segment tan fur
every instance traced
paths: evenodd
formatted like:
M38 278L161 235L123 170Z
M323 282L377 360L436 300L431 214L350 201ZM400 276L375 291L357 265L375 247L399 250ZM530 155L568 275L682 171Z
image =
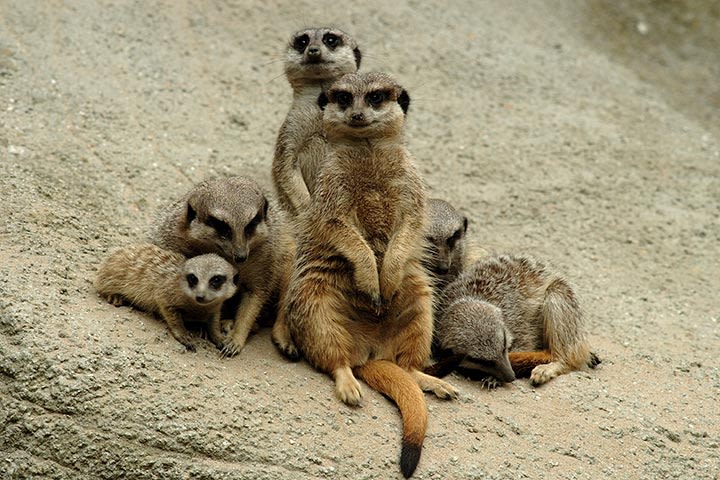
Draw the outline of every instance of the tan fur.
M290 234L282 212L269 203L256 182L247 177L234 177L203 181L194 187L180 200L172 204L159 215L151 239L158 245L188 256L204 253L217 253L236 265L241 279L240 291L242 295L237 311L233 328L224 343L223 355L236 355L244 346L248 336L264 306L281 295L287 282L295 246L294 240ZM276 343L282 343L289 354L297 353L286 326L281 323L274 328L273 337Z
M427 275L421 265L425 202L423 185L403 140L404 113L401 103L410 98L389 76L375 73L346 75L330 87L325 98L324 127L329 143L329 153L318 178L316 191L309 208L300 218L298 252L285 306L292 335L307 360L316 368L334 376L338 398L353 406L361 400L361 389L352 369L373 387L394 399L402 411L405 429L424 432L425 417L411 412L425 411L424 397L393 388L395 382L412 383L443 398L457 394L449 384L420 372L429 355L432 331L432 295ZM420 452L422 441L402 453L403 474L412 473L416 465L410 452ZM369 360L385 360L401 367L378 373L379 366ZM368 104L368 94L384 91L383 100L374 107ZM337 99L352 95L352 104L341 106Z
M319 165L325 158L327 146L322 127L322 112L318 106L317 99L322 90L343 75L357 71L360 63L360 52L354 40L346 33L334 28L310 28L294 33L286 49L285 72L293 91L292 104L278 135L272 169L273 179L281 206L293 217L306 207L312 194Z
M196 349L189 333L183 321L200 321L208 324L210 339L218 346L222 345L220 315L223 302L235 294L238 280L235 268L223 258L214 254L206 254L187 259L179 253L168 251L151 244L138 244L119 249L110 255L101 266L96 276L95 287L100 296L117 306L127 303L150 313L159 314L165 321L173 337L190 350Z
M509 360L514 360L513 368L521 372L535 363L530 374L532 384L540 385L561 374L597 364L597 357L591 353L584 332L582 312L573 291L564 279L535 259L520 255L501 255L478 262L445 288L440 298L436 323L436 342L440 351L466 355L466 360L481 360L479 368L494 362L498 365L507 364ZM509 352L519 352L510 357Z

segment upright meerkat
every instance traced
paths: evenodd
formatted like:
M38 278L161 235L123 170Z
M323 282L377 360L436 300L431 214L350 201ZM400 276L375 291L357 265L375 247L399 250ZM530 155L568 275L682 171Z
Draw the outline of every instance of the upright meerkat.
M440 359L449 358L463 366L482 371L504 382L514 380L513 370L519 375L530 373L530 380L535 385L540 385L559 375L588 366L593 367L600 362L591 351L584 332L582 312L572 289L566 281L539 261L525 255L499 255L476 263L446 287L440 296L435 327L435 340ZM439 368L431 367L428 371L438 374Z
M322 112L316 102L321 91L344 74L356 72L361 63L361 53L353 38L343 31L333 28L310 28L294 33L286 50L285 73L293 91L292 104L278 135L272 169L273 180L281 206L293 217L306 206L313 191L320 162L324 159L327 147L322 128Z
M147 312L160 315L165 321L172 335L189 350L194 351L195 347L190 332L185 328L184 320L206 322L210 338L218 347L222 347L221 320L220 315L223 302L235 294L239 280L236 270L229 262L216 254L206 254L187 259L181 254L169 251L152 244L137 244L120 249L111 254L100 267L95 282L96 291L110 303L117 306L127 303Z
M248 336L263 307L272 299L282 294L286 287L294 252L294 241L283 219L283 214L271 206L257 183L248 177L238 176L204 181L190 190L182 199L170 205L159 214L151 236L153 243L186 256L191 256L206 253L217 253L235 265L240 277L239 293L241 297L233 328L224 342L223 354L230 356L237 354L244 346ZM285 346L284 350L290 357L298 355L285 324L280 323L273 326L273 340Z
M284 307L292 335L306 359L316 368L333 376L337 398L350 405L358 405L362 394L356 375L376 390L392 398L400 408L403 419L403 444L400 462L402 473L407 477L412 474L418 463L427 423L427 411L421 390L432 391L442 399L456 395L455 389L446 382L420 372L430 354L432 331L432 293L427 275L421 264L425 205L424 187L404 142L404 121L410 100L408 94L389 76L379 73L345 75L320 96L319 103L324 110L323 125L329 145L328 156L322 166L309 208L298 219L298 251Z

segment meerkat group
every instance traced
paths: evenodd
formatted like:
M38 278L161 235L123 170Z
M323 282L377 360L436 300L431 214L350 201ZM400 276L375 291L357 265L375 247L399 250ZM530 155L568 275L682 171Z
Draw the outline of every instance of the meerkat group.
M457 396L457 389L440 378L453 370L469 369L487 376L486 384L497 385L527 374L536 386L558 375L598 363L585 338L580 307L569 284L543 264L525 255L492 256L468 239L468 218L446 201L426 198L424 185L405 142L405 124L411 96L392 76L380 72L358 73L362 56L355 39L337 28L307 28L293 34L286 48L284 70L293 93L292 104L278 133L271 171L277 204L248 176L204 180L159 212L149 231L149 243L128 246L111 254L99 269L94 287L112 305L128 304L163 317L172 336L191 351L196 346L183 322L199 320L207 324L209 337L225 357L240 353L256 323L266 316L273 319L271 340L290 361L302 358L334 379L336 397L348 405L359 405L363 396L359 380L396 402L402 415L403 431L400 465L404 477L413 475L419 460L428 420L423 390L448 400ZM220 327L223 314L234 320L226 336Z

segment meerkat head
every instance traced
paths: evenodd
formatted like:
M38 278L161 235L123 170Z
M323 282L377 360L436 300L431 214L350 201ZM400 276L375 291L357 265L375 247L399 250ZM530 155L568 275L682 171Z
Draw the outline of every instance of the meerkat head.
M207 306L222 302L233 296L238 288L239 278L235 267L221 257L215 254L204 254L189 259L184 263L180 277L180 284L183 292L197 304Z
M321 93L318 99L318 104L324 111L323 122L327 137L373 138L399 136L402 132L406 115L410 102L409 94L388 74L373 72L371 73L355 73L345 75L331 85L326 92Z
M188 240L196 251L206 253L218 253L233 264L239 264L245 261L254 249L261 245L266 240L268 233L268 201L256 182L246 177L239 177L203 181L193 189L187 199L185 207L184 228Z
M465 238L468 226L468 219L447 202L442 199L428 199L427 206L427 216L425 236L428 251L424 261L425 265L434 275L446 275L452 267L462 263L465 249Z
M441 327L441 347L466 356L460 365L464 368L484 373L493 377L502 382L511 382L515 380L515 375L509 360L508 354L513 338L504 322L502 312L498 307L475 298L462 297L449 305L442 315L442 319L438 323Z
M286 53L285 72L289 82L293 85L316 81L332 81L347 73L356 72L360 66L361 58L361 53L354 39L346 33L336 28L309 28L296 32L291 38Z

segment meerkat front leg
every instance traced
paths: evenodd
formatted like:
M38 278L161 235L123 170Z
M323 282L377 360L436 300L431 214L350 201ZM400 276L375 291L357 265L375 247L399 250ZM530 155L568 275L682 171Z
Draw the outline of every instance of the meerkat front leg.
M160 314L165 321L172 336L190 351L195 351L195 346L192 340L192 337L190 333L186 328L183 322L182 316L174 309L162 306L160 308Z
M208 324L208 331L210 339L218 348L223 348L223 339L221 323L221 309L216 310L218 311L212 313L212 315Z
M243 348L266 299L266 295L260 294L256 292L250 292L242 299L237 312L234 327L225 341L222 350L222 355L229 357L237 355Z
M390 300L398 289L405 273L405 266L414 249L417 242L413 242L418 232L421 227L410 222L404 222L396 233L390 240L387 247L379 275L379 279L382 297L384 301Z
M283 302L279 302L280 305L276 319L272 329L271 336L272 341L281 352L288 359L291 361L296 361L300 360L300 353L292 338L286 316L283 307L282 309Z
M294 166L291 171L286 172L290 183L286 192L285 195L291 211L290 213L295 216L300 212L302 212L310 202L310 194L300 169Z
M374 253L360 233L356 229L340 219L333 219L327 226L335 231L335 235L331 237L334 241L332 246L336 248L353 266L354 270L354 278L357 288L361 291L369 295L376 306L381 303L380 288L380 284L376 259Z

